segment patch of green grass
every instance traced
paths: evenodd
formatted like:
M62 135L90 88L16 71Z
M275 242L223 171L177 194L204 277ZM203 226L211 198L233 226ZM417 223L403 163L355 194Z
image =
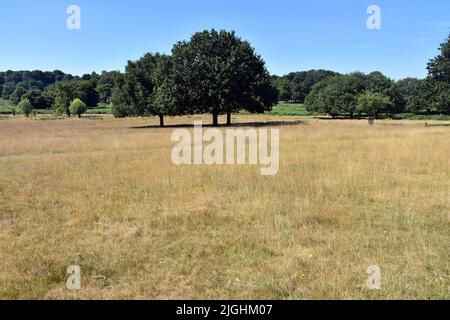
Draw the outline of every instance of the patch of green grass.
M87 114L110 114L112 113L111 108L109 104L99 103L97 107L93 108L89 108L86 113Z
M9 113L11 109L15 107L13 103L9 100L5 100L0 98L0 113Z
M270 114L274 115L293 116L306 116L319 115L316 113L310 112L306 110L305 106L303 104L287 103L279 103L278 105L274 106L272 111L267 113Z

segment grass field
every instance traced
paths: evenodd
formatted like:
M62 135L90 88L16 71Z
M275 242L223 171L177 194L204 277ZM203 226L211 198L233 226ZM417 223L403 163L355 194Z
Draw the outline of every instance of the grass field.
M273 107L272 111L265 113L269 115L290 116L325 116L321 114L307 111L305 106L302 104L281 102ZM432 120L450 121L450 115L420 115L404 113L394 115L395 120ZM89 108L86 112L87 115L107 115L112 113L110 105L104 103L100 103L96 108ZM11 101L0 99L0 113L10 113L13 106L19 114L20 111ZM49 115L55 113L51 110L44 109L42 110L36 110L37 114L45 114ZM250 114L244 110L240 113L244 115Z
M20 117L0 119L0 298L91 299L141 298L308 299L450 299L450 127L442 126L426 127L421 121L379 121L371 128L366 121L322 121L298 117L241 115L233 117L235 122L282 120L301 120L300 125L276 127L280 130L280 172L274 177L262 177L257 166L174 166L170 159L172 129L133 129L133 127L157 123L157 119L113 119L109 116L81 119L42 121ZM66 270L69 265L80 265L82 270L81 291L66 290ZM378 264L382 272L382 290L370 290L366 288L367 267ZM210 117L196 116L166 120L167 124L190 123L199 118L210 123Z
M280 103L275 106L274 106L272 111L268 113L271 114L276 115L291 116L306 116L319 115L319 114L308 112L303 104L285 103Z
M0 97L0 113L4 112L8 112L9 113L11 108L14 107L13 103L11 101L2 99Z

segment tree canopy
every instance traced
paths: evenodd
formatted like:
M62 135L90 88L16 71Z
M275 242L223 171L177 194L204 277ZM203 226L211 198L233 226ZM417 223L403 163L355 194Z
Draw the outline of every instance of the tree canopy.
M75 98L70 105L70 112L73 114L75 114L80 118L82 114L86 112L87 111L87 107L85 103L81 100L79 98Z
M419 114L450 114L450 36L440 45L439 54L428 62L428 76L424 79L408 78L395 81L377 71L369 74L358 73L342 74L327 70L313 70L290 73L281 77L269 74L262 58L248 42L241 39L233 32L212 30L197 32L188 40L174 44L171 54L148 53L137 60L128 62L124 73L116 71L86 74L75 76L59 71L0 71L0 98L10 100L14 106L24 100L29 101L34 109L51 109L71 117L71 103L78 98L89 108L95 108L99 103L111 105L113 114L118 117L135 116L159 116L160 125L164 127L164 117L201 113L210 113L213 117L213 124L217 126L219 115L227 114L227 124L231 124L231 114L243 110L251 112L268 112L278 100L290 102L304 103L309 111L336 115L359 116L367 113L368 108L361 106L366 99L385 97L391 103L384 103L378 114L391 115L404 112Z
M227 113L227 124L231 123L231 113L244 109L253 112L262 112L270 110L277 101L277 93L276 88L272 86L271 79L264 62L247 41L243 41L232 32L211 30L195 33L190 40L177 43L172 51L174 65L173 70L174 90L173 92L177 105L188 108L189 112L211 113L213 117L213 126L218 125L218 115Z
M339 74L333 71L325 70L308 70L310 71L294 72L290 73L281 77L275 76L272 77L273 83L279 91L279 100L289 102L303 103L306 97L311 91L312 87L317 83L328 78Z
M124 77L118 80L119 84L115 89L111 100L113 105L113 109L116 115L121 117L133 115L138 116L158 116L160 119L160 125L164 127L164 116L178 115L183 112L175 107L172 91L173 87L172 76L172 60L170 56L157 53L155 54L148 53L136 61L129 61L126 68Z

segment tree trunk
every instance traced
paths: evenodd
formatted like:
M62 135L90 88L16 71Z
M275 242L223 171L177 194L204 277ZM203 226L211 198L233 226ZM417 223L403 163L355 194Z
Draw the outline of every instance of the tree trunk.
M164 116L163 115L159 115L160 125L160 127L164 127Z
M81 114L78 114L78 118L81 118Z
M232 122L231 124L231 112L227 112L227 126L231 126Z
M218 125L218 113L215 111L213 111L213 127L217 127Z

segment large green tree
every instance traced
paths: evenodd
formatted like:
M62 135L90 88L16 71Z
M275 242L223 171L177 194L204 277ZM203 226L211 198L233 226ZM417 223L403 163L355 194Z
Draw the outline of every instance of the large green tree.
M381 111L385 110L392 104L392 100L388 96L378 92L374 92L366 91L358 96L357 101L357 109L359 113L364 113L370 116L376 117Z
M378 112L394 113L403 110L404 106L404 101L402 95L398 93L393 81L379 72L374 72L367 75L360 72L356 72L344 75L339 75L328 78L314 85L311 91L305 100L305 104L308 111L326 113L333 116L340 115L348 115L352 117L356 114L361 114L361 108L358 107L358 96L364 92L369 91L373 93L378 93L389 98L392 103L384 105L384 109Z
M99 96L97 91L96 90L96 84L94 79L88 78L90 79L86 79L75 81L77 94L77 98L81 99L86 105L88 107L96 107L98 104L99 100Z
M157 53L155 54L148 53L137 61L129 61L127 65L124 77L118 80L118 84L115 88L112 98L113 109L115 116L158 116L160 120L160 126L164 126L164 117L167 116L182 114L182 110L175 105L172 91L173 87L172 66L172 61L170 56Z
M352 117L358 112L357 105L357 96L366 90L366 76L358 72L346 75L338 75L324 80L314 85L310 93L305 100L305 104L308 111L326 113L334 117L341 114L345 114Z
M432 83L432 89L434 98L433 103L433 109L436 109L437 112L443 113L450 114L450 35L442 45L441 43L440 50L440 54L428 63L429 78Z
M276 102L278 93L272 82L263 60L254 50L249 43L236 36L234 32L218 31L212 29L194 34L190 40L177 43L172 50L174 64L173 71L174 78L173 85L173 93L176 99L176 103L190 113L201 112L207 112L212 114L214 127L218 125L218 118L220 114L227 114L227 124L231 124L231 113L244 109L253 112L263 112L271 109Z
M105 72L102 72L97 81L97 85L96 89L98 93L99 97L99 101L103 103L110 103L113 92L115 85L115 79L116 75L121 73L117 71L108 72L104 71Z
M417 111L416 98L420 92L423 80L409 77L398 81L394 83L395 90L397 94L401 96L404 102L404 111L414 113Z
M65 81L60 81L55 84L51 91L52 91L54 98L54 109L58 112L64 113L69 117L71 116L70 107L71 102L77 98L79 98L79 92L75 82L71 81L63 80Z
M32 104L34 109L50 109L53 103L53 98L51 94L47 91L42 91L39 89L34 88L29 90L21 97L24 98L29 99L29 100Z
M442 43L439 49L441 53L436 57L430 60L427 67L430 75L434 80L450 83L450 35L443 44Z

